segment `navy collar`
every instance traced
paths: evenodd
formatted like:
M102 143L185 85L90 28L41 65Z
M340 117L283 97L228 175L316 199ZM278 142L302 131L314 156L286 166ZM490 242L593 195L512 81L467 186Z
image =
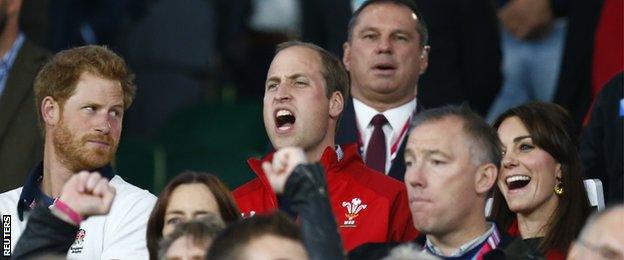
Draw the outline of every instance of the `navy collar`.
M47 206L50 206L53 202L54 199L44 194L40 188L40 184L43 178L43 163L39 162L29 173L26 182L23 187L18 203L17 210L20 221L23 221L23 213L33 208L36 203L42 203ZM111 180L115 175L109 164L101 168L93 170L99 172L103 176L109 180Z

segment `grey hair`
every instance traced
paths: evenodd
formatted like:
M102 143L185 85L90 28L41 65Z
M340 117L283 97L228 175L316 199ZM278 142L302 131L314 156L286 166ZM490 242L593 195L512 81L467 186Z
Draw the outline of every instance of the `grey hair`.
M501 166L501 154L502 152L501 143L495 130L485 122L483 118L474 112L466 104L459 106L453 105L449 105L437 108L426 110L415 115L410 123L410 129L414 129L424 124L445 119L445 118L454 117L460 119L463 123L462 131L468 137L471 160L475 166L478 166L490 163L494 164L497 168Z

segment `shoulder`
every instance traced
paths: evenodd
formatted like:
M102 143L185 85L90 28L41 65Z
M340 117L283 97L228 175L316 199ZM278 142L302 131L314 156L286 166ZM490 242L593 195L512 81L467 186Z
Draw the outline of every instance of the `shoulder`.
M259 178L254 178L254 179L240 186L233 191L233 195L237 200L248 196L252 196L256 194L265 190L266 188L263 184Z
M352 176L352 181L361 186L365 187L366 189L385 197L393 197L402 192L405 191L405 187L403 183L395 179L384 174L370 169L360 162L351 162L352 166L349 168L353 170L348 171ZM355 172L354 169L359 169Z
M115 209L133 207L131 208L137 207L145 209L149 209L147 213L148 215L150 213L152 208L155 203L157 198L152 194L148 191L135 186L123 180L120 176L117 175L110 180L110 184L116 189L116 196L111 209L111 214Z

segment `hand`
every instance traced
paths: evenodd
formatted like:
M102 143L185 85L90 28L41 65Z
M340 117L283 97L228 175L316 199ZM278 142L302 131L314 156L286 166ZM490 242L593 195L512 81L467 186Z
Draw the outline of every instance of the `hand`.
M554 19L554 15L551 9L549 0L511 0L497 12L500 21L505 28L518 39L521 40L537 39L545 36L550 32Z
M262 167L274 192L279 195L284 192L285 185L288 178L292 173L292 172L297 165L307 163L307 160L305 154L301 148L293 147L287 147L279 150L274 154L272 163L267 162L263 162Z
M86 171L82 171L77 174L73 175L65 184L62 189L59 199L69 206L73 210L84 218L95 215L103 215L108 213L115 195L115 188L110 185L108 180L96 172L92 173ZM57 211L54 214L66 220L62 215L65 215Z

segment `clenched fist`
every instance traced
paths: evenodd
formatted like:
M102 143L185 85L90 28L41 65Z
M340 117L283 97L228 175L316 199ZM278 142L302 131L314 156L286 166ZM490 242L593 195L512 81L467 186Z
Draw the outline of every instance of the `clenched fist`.
M86 171L82 171L77 174L73 175L64 185L59 199L67 205L71 209L85 218L90 216L107 214L109 212L111 205L116 193L115 188L110 185L108 180L96 172L90 173ZM72 222L65 213L61 212L57 209L53 209L53 214L70 223Z
M280 194L284 192L284 188L287 180L297 165L308 163L304 152L301 148L293 147L287 147L279 150L274 154L272 163L265 162L261 165L275 194Z

